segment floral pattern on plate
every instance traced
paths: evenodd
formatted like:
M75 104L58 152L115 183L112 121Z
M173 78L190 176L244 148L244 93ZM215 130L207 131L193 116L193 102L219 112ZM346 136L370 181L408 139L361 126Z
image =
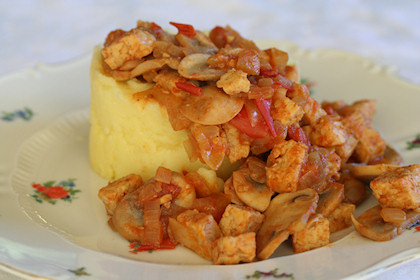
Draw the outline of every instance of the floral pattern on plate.
M69 179L56 183L56 181L49 181L42 184L38 183L34 183L32 186L34 189L34 194L31 196L39 203L43 203L44 201L54 205L58 200L62 200L68 202L72 202L72 200L77 198L76 194L82 191L77 189L76 190L74 180L76 179Z
M73 270L69 269L68 271L72 273L74 273L75 276L90 276L90 274L86 272L85 267L80 267L80 268Z
M416 148L420 148L420 134L417 134L414 140L408 141L407 144L407 150L411 150Z
M34 115L34 112L30 109L26 107L22 108L24 109L19 109L12 112L7 112L3 111L1 116L0 119L4 121L11 122L20 119L26 121L30 121Z
M248 275L247 274L246 279L259 279L268 277L273 278L293 279L291 280L295 279L294 278L293 274L282 273L278 273L278 269L277 268L268 272L258 271L259 270L255 271L252 275Z

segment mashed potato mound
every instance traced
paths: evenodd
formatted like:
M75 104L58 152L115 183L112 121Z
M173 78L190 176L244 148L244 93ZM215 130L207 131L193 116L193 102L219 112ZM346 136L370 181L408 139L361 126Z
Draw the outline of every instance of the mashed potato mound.
M162 166L178 172L194 170L206 166L199 161L191 162L184 148L184 141L188 139L187 131L174 131L168 119L166 109L157 102L153 97L147 96L138 101L132 98L133 94L148 89L151 85L134 79L124 82L119 82L104 73L102 69L100 47L96 47L92 59L90 73L91 87L90 122L91 124L89 146L90 160L92 168L103 177L109 180L119 178L131 173L139 174L146 180L154 176L157 168Z

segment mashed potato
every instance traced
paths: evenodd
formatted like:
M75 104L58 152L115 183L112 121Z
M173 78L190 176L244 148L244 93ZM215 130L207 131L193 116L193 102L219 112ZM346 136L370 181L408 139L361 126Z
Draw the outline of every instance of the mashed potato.
M94 51L90 69L91 88L90 123L91 123L89 148L91 165L96 172L106 179L111 180L122 177L130 173L140 174L146 180L152 177L159 166L163 166L175 171L180 172L184 170L191 171L206 166L199 161L191 162L184 148L184 141L188 139L187 131L174 131L168 119L167 110L149 95L138 101L132 98L132 94L148 89L151 85L133 79L126 82L119 82L104 73L102 69L100 48L96 47Z

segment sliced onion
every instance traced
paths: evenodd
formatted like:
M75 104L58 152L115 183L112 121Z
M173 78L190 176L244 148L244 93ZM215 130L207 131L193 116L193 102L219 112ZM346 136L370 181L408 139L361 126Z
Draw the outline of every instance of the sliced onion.
M159 247L163 239L163 227L160 219L161 215L160 204L159 199L150 200L144 203L143 216L145 229L145 233L143 243L143 245L151 245L156 248L160 248Z
M219 168L223 161L227 150L227 145L223 138L220 134L220 128L217 126L213 126L193 125L190 131L197 144L198 149L200 154L200 159L210 167L211 169L216 170Z
M159 182L151 181L145 185L144 186L141 190L138 197L138 202L139 200L140 204L144 204L146 202L154 199L158 197L158 192L159 194L162 190L162 184Z
M172 175L172 171L162 166L158 168L155 175L155 180L162 183L169 184L171 183Z
M381 216L385 222L389 222L395 225L401 225L406 219L406 214L402 209L396 208L391 208L385 207L387 208L382 208L381 212Z
M191 162L195 162L199 157L200 154L199 149L195 140L191 135L189 135L189 139L185 141L184 142L184 147L188 155L189 159Z
M203 134L208 138L211 139L219 136L220 131L218 126L203 126L202 129Z
M259 75L261 65L259 57L257 52L252 50L246 49L239 53L236 68L250 75Z
M130 77L133 78L141 75L152 70L154 70L162 67L166 64L166 60L164 59L150 59L152 60L147 60L139 64L132 70L131 69Z

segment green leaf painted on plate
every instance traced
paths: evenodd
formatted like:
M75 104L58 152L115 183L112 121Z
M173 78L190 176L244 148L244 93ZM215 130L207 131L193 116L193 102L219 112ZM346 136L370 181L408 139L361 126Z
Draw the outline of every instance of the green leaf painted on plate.
M1 112L0 120L1 118L1 120L9 122L14 121L18 119L21 119L27 121L31 120L34 115L33 111L30 109L26 107L24 107L24 108L20 110L16 110L12 112Z
M33 197L37 203L41 203L46 202L52 205L56 205L57 201L62 200L67 202L71 202L77 198L77 194L81 192L81 190L77 189L75 183L76 179L72 178L67 180L61 181L57 184L55 180L48 181L42 184L37 183L33 183L32 186L34 193L31 197Z
M247 275L246 278L249 279L259 279L268 277L277 278L286 278L291 279L293 280L294 278L293 274L281 273L279 275L278 270L277 268L268 272L258 271L259 270L255 271L252 275Z
M414 140L407 142L407 150L411 150L416 148L420 148L420 134L417 134Z
M77 276L90 276L90 274L85 271L85 267L81 267L79 268L74 270L70 270L70 268L68 271L73 273Z

